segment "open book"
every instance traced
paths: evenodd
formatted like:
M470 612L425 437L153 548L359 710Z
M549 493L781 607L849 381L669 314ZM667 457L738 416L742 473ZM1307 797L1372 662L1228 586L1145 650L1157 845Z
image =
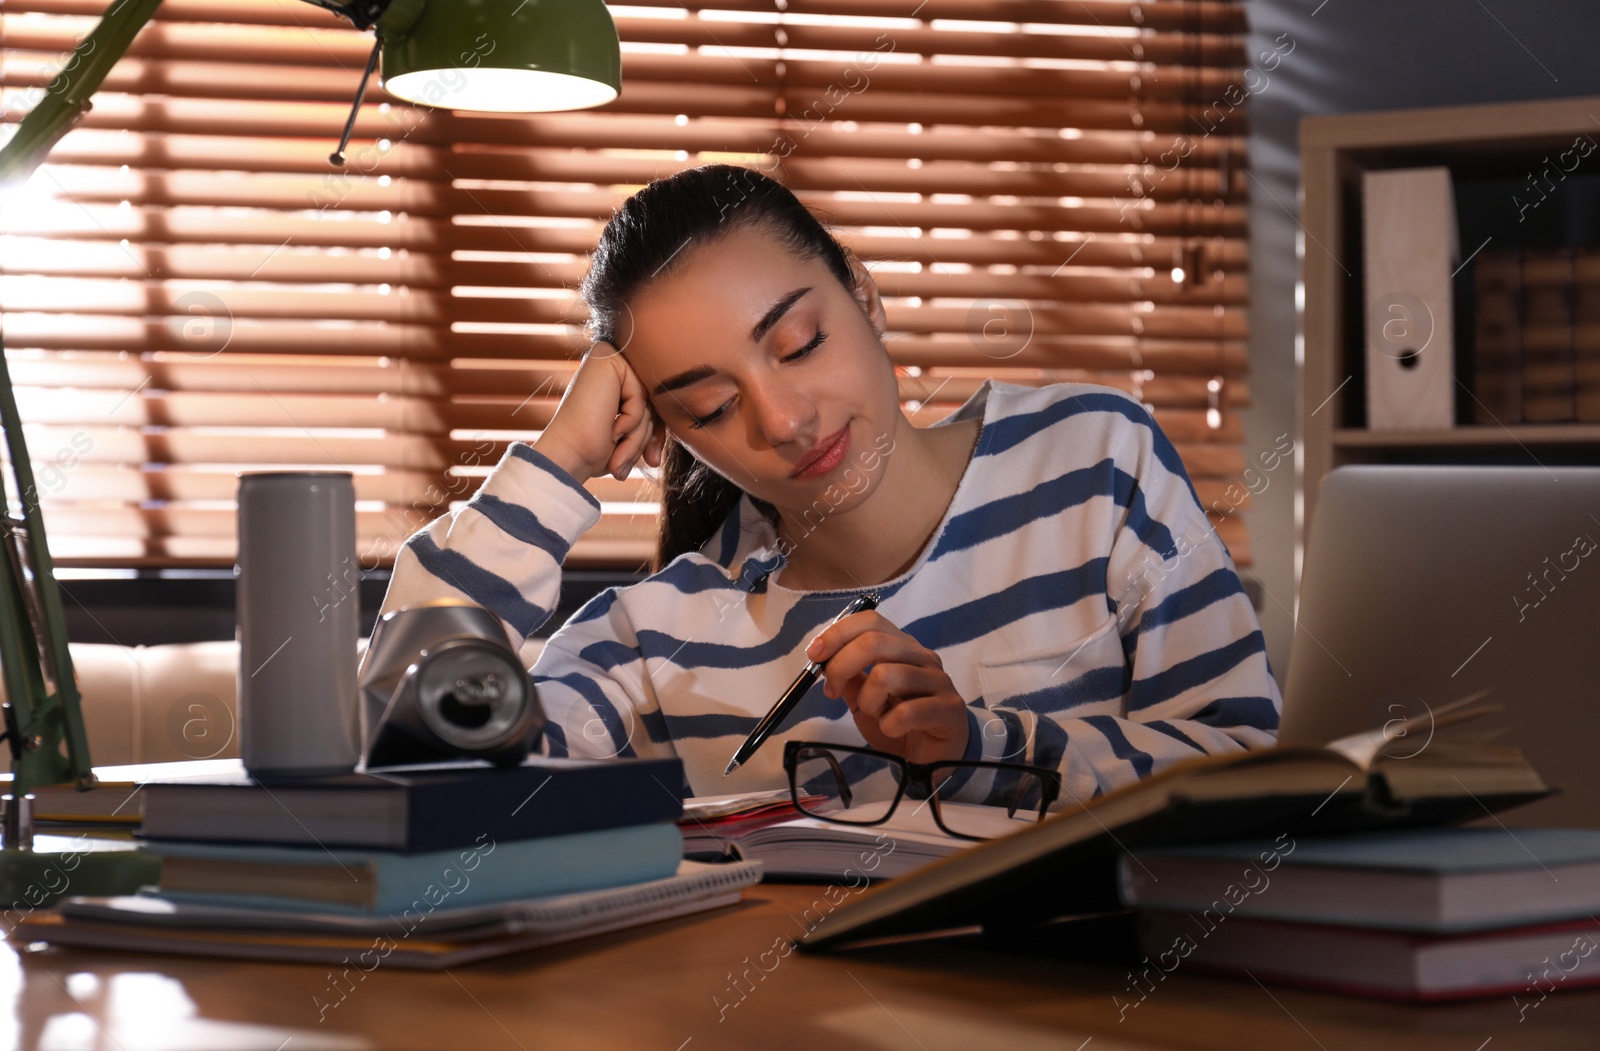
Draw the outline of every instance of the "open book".
M1364 829L1450 824L1542 798L1552 792L1515 748L1469 739L1443 740L1429 732L1497 709L1490 706L1468 707L1481 693L1416 719L1320 746L1285 744L1271 749L1197 758L1092 800L1080 802L1001 839L984 842L863 893L835 911L798 942L802 949L819 949L961 929L1016 930L1065 916L1096 914L1123 908L1117 892L1117 858L1140 845L1202 842L1282 833L1323 834Z
M804 817L742 833L730 841L732 853L745 861L760 862L768 876L814 880L834 880L842 878L882 879L899 877L972 846L978 841L950 836L939 828L926 801L903 800L886 821L877 825L853 826ZM993 837L1002 837L1036 823L1008 816L1004 808L947 802L942 805L947 821L959 821L958 828ZM950 815L955 811L962 812L959 819Z
M938 827L928 801L904 800L885 822L872 825L853 825L816 819L797 810L787 790L734 796L693 797L685 801L685 819L679 823L686 856L702 859L735 858L761 863L768 877L810 880L834 880L845 876L865 880L897 877L973 845L974 840L950 836ZM948 820L974 834L998 838L1034 822L1024 817L1011 818L1003 808L947 802L942 805Z

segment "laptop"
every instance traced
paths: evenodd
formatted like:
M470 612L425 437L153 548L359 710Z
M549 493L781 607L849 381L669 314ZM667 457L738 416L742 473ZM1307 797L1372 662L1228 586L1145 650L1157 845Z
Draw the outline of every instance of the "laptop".
M1431 710L1479 690L1505 710L1454 732L1504 725L1499 741L1518 746L1558 795L1499 815L1507 825L1600 827L1600 467L1362 466L1336 468L1324 481L1307 541L1299 607L1279 735L1280 740L1322 742ZM1389 755L1402 755L1427 743L1426 731L1388 746Z

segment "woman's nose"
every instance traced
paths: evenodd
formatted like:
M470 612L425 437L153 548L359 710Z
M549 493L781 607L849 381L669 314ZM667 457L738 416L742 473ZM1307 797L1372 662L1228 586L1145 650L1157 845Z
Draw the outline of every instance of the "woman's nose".
M788 381L770 381L749 392L749 396L753 402L755 423L765 441L772 447L780 447L797 441L821 437L815 434L816 405L808 392Z

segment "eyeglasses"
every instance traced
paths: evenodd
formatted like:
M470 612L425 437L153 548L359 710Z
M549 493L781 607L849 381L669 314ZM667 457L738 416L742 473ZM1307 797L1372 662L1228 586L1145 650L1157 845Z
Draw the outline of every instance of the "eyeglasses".
M895 755L868 748L791 740L785 744L784 763L794 804L806 816L841 824L876 825L887 821L904 796L928 801L936 825L950 836L981 841L1009 833L1006 818L1020 826L1041 821L1060 793L1060 775L1056 770L1019 764L978 761L943 761L930 764L913 763ZM993 776L989 798L1003 801L997 806L942 805L975 777Z

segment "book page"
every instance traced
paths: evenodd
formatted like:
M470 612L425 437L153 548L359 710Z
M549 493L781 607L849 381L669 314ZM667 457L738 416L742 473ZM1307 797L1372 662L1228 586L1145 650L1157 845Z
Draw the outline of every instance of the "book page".
M1408 718L1396 718L1375 729L1338 739L1327 744L1326 748L1346 757L1365 771L1370 771L1388 745L1403 738L1414 738L1421 746L1401 747L1404 751L1414 755L1425 749L1438 729L1463 722L1500 710L1498 705L1473 705L1489 693L1487 688L1434 709L1423 702L1424 711ZM1396 753L1392 758L1408 757Z

